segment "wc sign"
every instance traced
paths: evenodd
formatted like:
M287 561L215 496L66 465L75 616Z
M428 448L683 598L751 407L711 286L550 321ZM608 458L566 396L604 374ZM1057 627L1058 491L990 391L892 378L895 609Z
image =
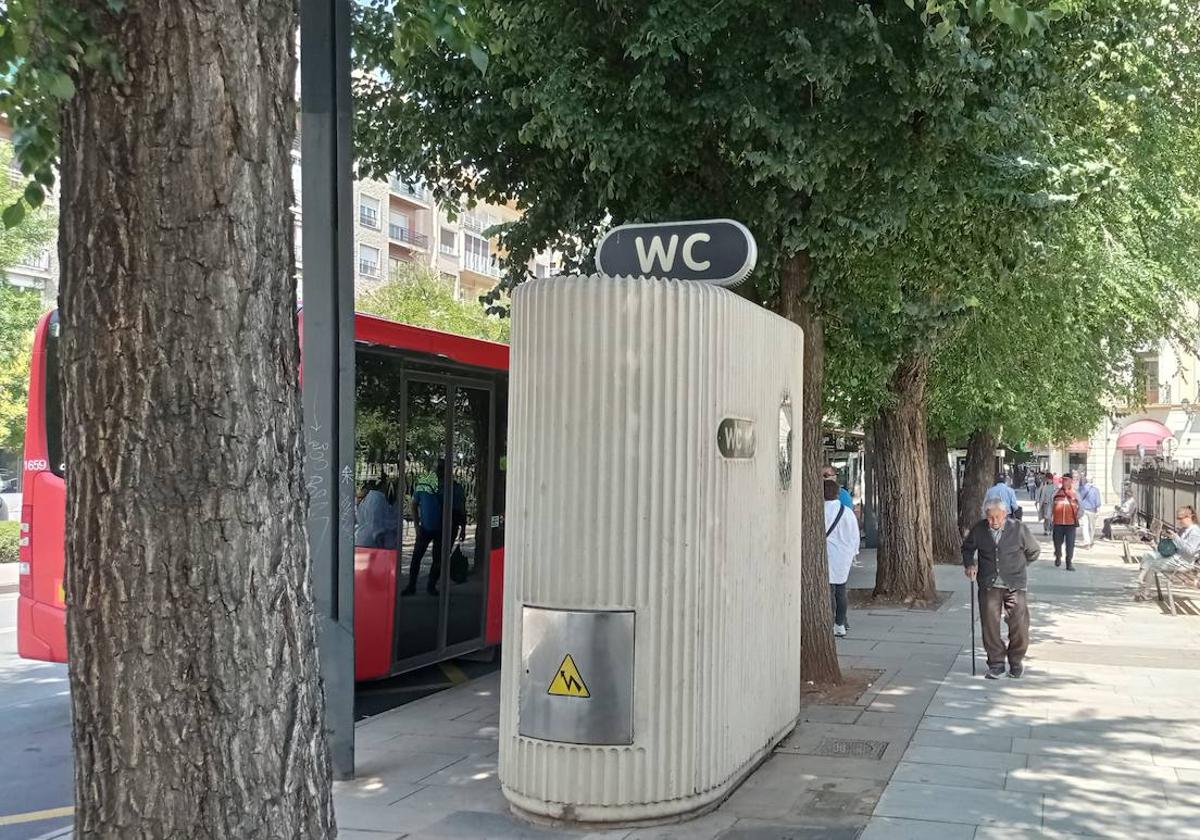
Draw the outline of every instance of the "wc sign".
M755 265L758 250L753 236L745 226L733 219L706 220L622 225L609 230L598 244L596 260L598 271L605 276L638 276L697 281L726 286L737 284L746 277Z

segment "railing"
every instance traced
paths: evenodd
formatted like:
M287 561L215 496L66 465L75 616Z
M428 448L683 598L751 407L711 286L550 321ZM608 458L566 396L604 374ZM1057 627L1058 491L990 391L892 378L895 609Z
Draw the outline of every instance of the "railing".
M379 270L379 264L376 262L360 259L359 262L359 272L361 275L373 277L378 276Z
M447 256L457 256L458 251L455 245L442 243L439 247L440 253Z
M394 176L389 178L389 186L392 191L405 196L411 197L419 201L427 202L431 199L431 194L429 190L425 185L419 184L409 184Z
M464 258L464 267L469 270L482 274L495 277L500 277L500 271L494 257L483 257L477 254L467 253Z
M379 229L379 215L377 210L365 207L360 207L360 223L370 228Z
M51 257L49 249L43 248L35 254L29 255L21 259L17 263L17 267L29 268L42 271L49 271L51 264Z
M428 247L429 239L427 235L411 231L409 228L394 224L389 224L389 238L396 241L424 249Z
M1156 465L1144 467L1132 473L1130 478L1139 516L1148 527L1160 522L1172 525L1175 521L1175 510L1187 504L1200 511L1200 473L1193 469Z
M10 166L7 170L8 181L11 186L20 187L24 186L26 179L19 169Z
M461 217L461 222L464 229L473 233L481 233L485 230L497 224L496 220L490 216L471 213L464 213Z

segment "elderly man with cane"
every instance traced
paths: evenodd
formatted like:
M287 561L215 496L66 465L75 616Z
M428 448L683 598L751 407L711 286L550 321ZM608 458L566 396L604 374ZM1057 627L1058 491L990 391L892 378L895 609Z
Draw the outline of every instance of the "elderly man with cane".
M966 576L977 584L983 640L988 666L987 679L997 679L1005 674L1006 666L1010 678L1020 678L1024 672L1023 659L1028 646L1029 632L1029 613L1026 597L1027 583L1026 566L1038 558L1040 546L1026 525L1008 518L1008 506L1003 499L990 498L985 506L985 517L969 530L962 546L963 563ZM1007 645L1001 634L1000 621L1002 611L1008 631Z

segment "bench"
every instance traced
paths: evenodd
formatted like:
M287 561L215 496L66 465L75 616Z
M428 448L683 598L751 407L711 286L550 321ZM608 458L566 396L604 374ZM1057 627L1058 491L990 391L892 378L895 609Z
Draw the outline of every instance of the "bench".
M1200 560L1194 560L1189 567L1169 572L1154 572L1157 599L1160 603L1164 601L1162 584L1165 580L1167 590L1166 598L1171 615L1179 615L1174 596L1173 584L1193 589L1200 589ZM1150 545L1152 549L1162 537L1170 534L1174 530L1159 520L1149 531L1139 528L1150 536ZM1126 563L1139 563L1138 559L1132 557L1128 541L1123 543L1123 558Z

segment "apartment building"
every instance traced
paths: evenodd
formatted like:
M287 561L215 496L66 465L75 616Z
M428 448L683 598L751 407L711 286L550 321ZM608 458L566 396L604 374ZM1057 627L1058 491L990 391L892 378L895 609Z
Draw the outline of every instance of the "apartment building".
M5 278L16 286L36 291L41 294L44 306L51 307L56 304L58 285L57 230L51 239L40 249L21 258L17 264L6 269ZM10 160L5 175L14 187L24 188L28 180L19 170L15 163ZM57 185L47 193L46 205L52 212L57 213L58 205L58 191ZM0 139L11 142L11 128L6 121L0 120Z
M1101 490L1106 505L1117 503L1130 474L1148 459L1200 471L1200 357L1165 342L1137 354L1133 363L1144 374L1147 383L1143 406L1116 407L1087 438L1081 438L1064 447L1052 447L1047 451L1049 468L1056 473L1075 469L1084 471Z

